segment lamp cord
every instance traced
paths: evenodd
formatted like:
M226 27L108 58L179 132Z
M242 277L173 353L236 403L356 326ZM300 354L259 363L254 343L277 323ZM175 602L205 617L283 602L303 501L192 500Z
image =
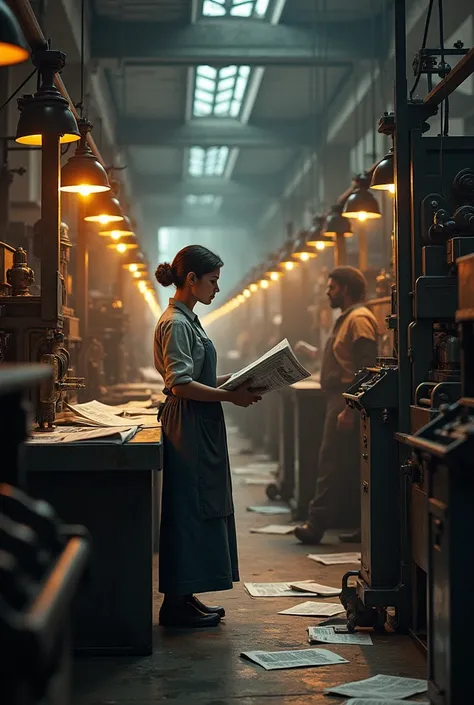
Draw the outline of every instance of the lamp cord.
M0 107L0 111L4 109L18 93L28 82L35 74L37 71L36 67L7 99Z
M81 0L81 49L80 72L80 102L76 107L79 111L81 119L83 116L84 92L84 69L85 63L84 59L85 55L85 0Z

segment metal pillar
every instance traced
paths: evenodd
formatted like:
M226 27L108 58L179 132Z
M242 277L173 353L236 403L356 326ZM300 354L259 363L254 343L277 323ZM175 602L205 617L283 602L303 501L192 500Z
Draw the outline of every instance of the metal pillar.
M55 326L57 321L62 319L62 291L60 275L60 225L61 221L60 208L60 136L44 134L42 146L42 187L41 198L42 226L41 249L41 285L42 291L41 304L43 321L51 321L51 325Z
M0 113L0 214L0 240L7 240L6 236L9 220L9 197L10 175L8 169L8 145L6 137L9 133L8 109L4 108ZM0 74L0 105L2 105L8 100L10 87L10 69L2 67Z
M77 200L77 231L76 254L76 280L75 284L76 294L75 311L80 323L80 334L84 345L88 334L88 291L89 269L88 232L86 222L84 219L84 200L79 196Z

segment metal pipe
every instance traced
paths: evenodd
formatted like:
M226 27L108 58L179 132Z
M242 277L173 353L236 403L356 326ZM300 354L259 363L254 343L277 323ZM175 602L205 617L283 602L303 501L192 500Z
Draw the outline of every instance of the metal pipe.
M29 0L6 0L6 4L10 6L19 23L27 42L33 51L47 46L47 41L42 31ZM75 107L59 74L56 74L54 80L56 86L63 97L67 100L74 115L78 119L79 115ZM100 163L104 166L105 164L98 148L90 132L87 136L87 141L91 150Z
M76 243L75 300L75 311L80 323L80 335L82 339L83 349L85 348L88 331L88 297L89 263L88 238L88 227L84 218L85 205L83 200L80 196L77 200L77 232ZM86 370L81 370L80 375L85 374Z
M395 198L395 237L397 260L396 264L397 322L399 385L399 430L403 433L410 433L411 375L411 365L408 350L408 332L412 317L412 258L410 234L412 230L411 219L410 158L410 132L409 109L407 97L406 28L406 0L398 0L394 3L395 25L395 123L394 146Z
M424 99L424 104L432 106L438 106L442 102L462 84L468 77L474 73L474 46L469 51L447 75L447 76L438 83Z
M61 221L60 208L60 136L44 134L42 143L41 202L41 287L42 294L41 299L42 320L51 321L51 327L56 327L56 322L62 318L62 290L60 286L60 225Z
M6 139L0 137L0 240L7 240L6 236L9 220L9 198L10 176L8 165L8 147ZM4 104L7 101L10 94L10 68L3 68L0 72L0 104ZM8 109L0 110L0 136L8 134Z

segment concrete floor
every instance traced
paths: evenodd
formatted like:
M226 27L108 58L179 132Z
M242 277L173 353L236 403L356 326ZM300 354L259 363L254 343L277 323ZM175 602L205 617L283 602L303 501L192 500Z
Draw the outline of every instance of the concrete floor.
M318 668L296 669L269 672L241 658L240 653L246 650L276 650L308 648L306 627L321 621L313 618L278 615L278 611L302 602L309 598L251 598L245 590L242 582L269 582L311 579L324 584L338 586L343 573L354 566L323 566L307 559L308 549L296 543L293 536L269 536L249 533L250 528L289 521L287 516L265 516L246 512L247 505L266 503L264 487L246 485L242 476L234 476L234 491L239 537L241 581L232 591L205 596L204 601L225 606L228 617L218 628L198 631L164 631L157 625L155 631L155 648L152 656L139 658L81 660L76 663L74 705L151 705L169 701L176 705L230 705L234 703L241 705L296 705L341 703L346 699L324 696L322 690L330 685L385 674L425 678L426 662L409 637L397 635L373 635L374 645L368 647L323 645L347 659L350 663ZM252 456L239 454L242 444L232 432L230 442L233 468L241 467L255 460ZM335 537L330 536L319 551L358 550L357 546L339 548ZM161 599L157 593L155 603L155 621Z

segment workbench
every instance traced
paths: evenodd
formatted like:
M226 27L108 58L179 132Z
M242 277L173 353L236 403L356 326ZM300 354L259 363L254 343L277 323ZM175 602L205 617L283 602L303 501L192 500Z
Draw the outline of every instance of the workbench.
M122 445L90 442L25 445L25 465L27 473L27 490L32 495L50 502L64 523L85 525L92 537L92 559L87 583L77 603L73 617L74 648L76 652L94 655L146 655L152 652L153 545L158 532L162 459L161 428L140 430L131 441Z

